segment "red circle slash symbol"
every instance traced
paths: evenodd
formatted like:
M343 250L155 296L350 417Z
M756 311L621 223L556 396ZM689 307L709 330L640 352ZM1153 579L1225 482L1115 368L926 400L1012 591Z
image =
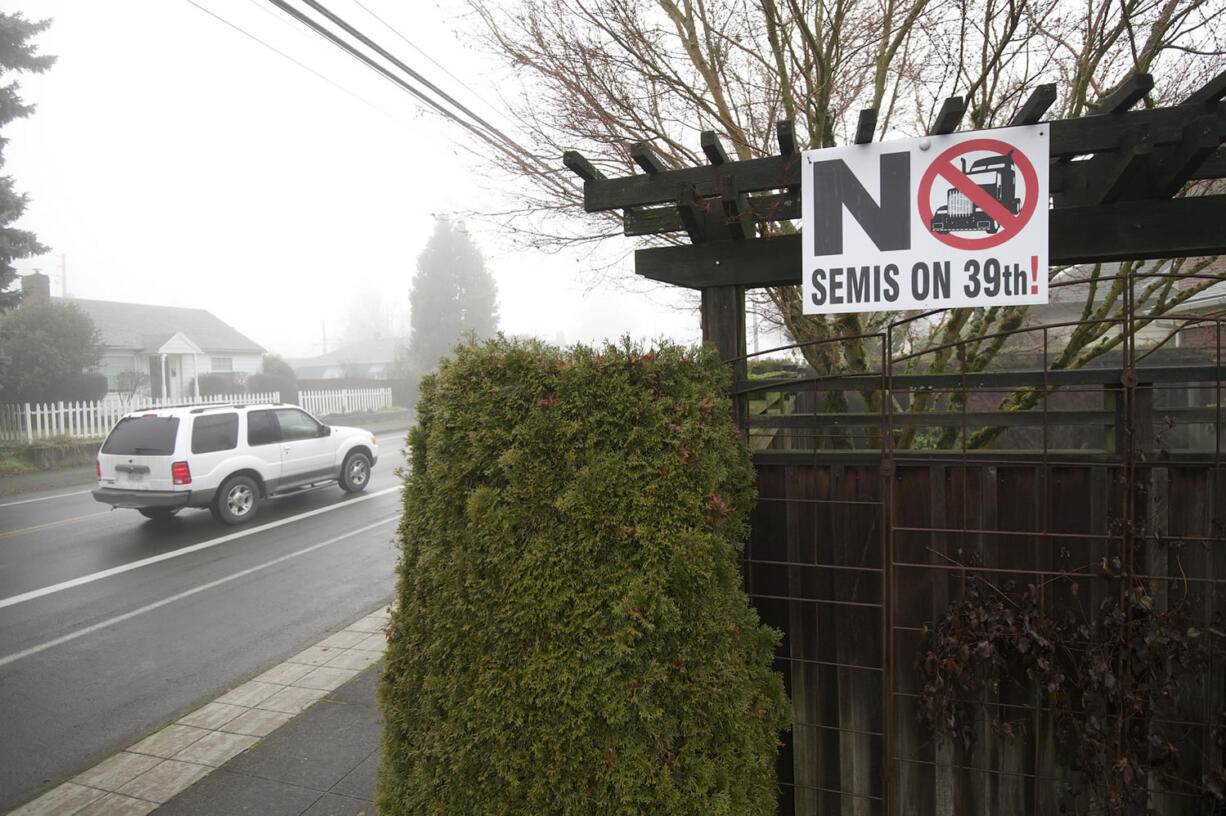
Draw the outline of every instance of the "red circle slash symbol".
M925 226L936 239L951 247L968 250L986 249L998 246L1016 236L1028 222L1037 207L1038 193L1037 173L1028 158L1009 144L995 139L980 138L966 141L952 147L937 156L921 178L918 190L918 213ZM938 208L934 216L931 200L934 183L938 175L950 184L947 205ZM953 164L955 157L974 152L989 152L992 156L979 159L960 169ZM1017 197L1015 168L1021 173L1024 197ZM969 238L954 234L959 231L988 233L983 237Z

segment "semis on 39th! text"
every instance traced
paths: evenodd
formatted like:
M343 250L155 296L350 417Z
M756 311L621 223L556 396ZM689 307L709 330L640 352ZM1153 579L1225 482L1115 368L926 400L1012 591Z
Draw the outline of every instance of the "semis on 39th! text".
M809 275L811 304L815 306L863 304L872 309L871 304L896 303L900 300L932 302L952 299L954 284L960 285L960 299L992 298L1028 295L1033 291L1036 275L1031 273L1021 264L1003 262L996 258L972 259L965 261L958 280L954 280L950 262L915 263L907 275L894 264L815 268Z

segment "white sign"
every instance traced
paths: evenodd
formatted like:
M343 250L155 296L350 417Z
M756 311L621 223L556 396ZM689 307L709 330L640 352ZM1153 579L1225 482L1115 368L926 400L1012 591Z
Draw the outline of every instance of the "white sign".
M1047 303L1049 126L1036 125L808 151L802 154L804 312L808 314L931 309Z

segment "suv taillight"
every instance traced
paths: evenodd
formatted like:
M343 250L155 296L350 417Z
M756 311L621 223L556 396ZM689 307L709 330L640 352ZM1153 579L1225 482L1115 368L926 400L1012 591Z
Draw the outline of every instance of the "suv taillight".
M171 468L173 484L178 485L186 485L191 484L191 476L189 467L187 461L173 462Z
M101 479L102 474L101 473L101 469L100 460L96 460L96 474L98 479Z

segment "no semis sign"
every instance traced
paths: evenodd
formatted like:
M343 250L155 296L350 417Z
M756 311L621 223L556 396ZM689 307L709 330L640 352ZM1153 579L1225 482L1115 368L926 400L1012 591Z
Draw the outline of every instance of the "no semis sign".
M802 155L804 311L809 314L930 309L1046 303L1048 299L1048 127L1042 125L926 137L919 139L807 151Z

